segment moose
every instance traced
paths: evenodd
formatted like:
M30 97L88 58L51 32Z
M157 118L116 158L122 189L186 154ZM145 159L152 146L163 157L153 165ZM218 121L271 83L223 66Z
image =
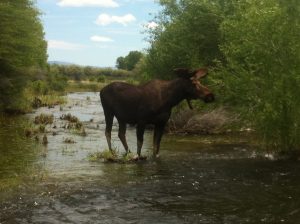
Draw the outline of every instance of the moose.
M111 142L111 134L113 119L115 116L119 124L118 136L124 147L127 155L129 151L125 135L126 133L126 125L131 124L136 125L137 147L137 159L141 159L141 150L143 143L143 137L145 128L147 124L154 124L153 147L153 158L158 157L161 141L165 126L171 114L171 109L183 100L187 100L189 106L192 110L191 100L200 99L207 103L214 101L214 94L206 87L200 83L199 79L207 75L208 69L202 68L195 70L191 70L183 68L178 68L174 70L178 77L170 81L156 79L148 82L145 84L137 86L122 82L114 82L104 87L100 92L100 97L104 112L106 125L105 133L109 150L112 151Z

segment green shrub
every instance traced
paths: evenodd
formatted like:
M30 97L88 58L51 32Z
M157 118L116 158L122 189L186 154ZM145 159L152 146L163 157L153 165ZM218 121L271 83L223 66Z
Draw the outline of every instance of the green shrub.
M228 63L222 67L219 75L223 77L225 90L225 102L236 105L242 109L244 115L254 126L266 148L273 151L287 151L300 150L300 96L300 39L299 39L300 27L299 21L300 17L299 7L295 7L290 1L281 1L273 0L265 2L254 0L241 3L236 3L236 14L226 19L223 23L221 29L225 38L221 48Z
M104 75L100 75L97 79L97 82L104 83L106 79Z
M40 80L36 80L38 81L34 81L31 83L31 87L34 93L35 94L40 95L44 95L48 94L49 90L49 87L46 81Z

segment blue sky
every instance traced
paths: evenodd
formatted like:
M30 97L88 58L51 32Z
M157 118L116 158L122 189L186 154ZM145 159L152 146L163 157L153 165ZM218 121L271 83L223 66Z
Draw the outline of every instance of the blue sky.
M87 65L105 67L114 67L118 56L126 56L130 51L135 50L143 51L149 44L144 40L147 36L141 32L145 30L145 26L152 27L156 24L150 21L159 10L159 5L152 0L37 0L37 7L41 10L42 14L41 19L44 26L45 37L48 42L48 49L49 61L61 61L73 63L81 65Z

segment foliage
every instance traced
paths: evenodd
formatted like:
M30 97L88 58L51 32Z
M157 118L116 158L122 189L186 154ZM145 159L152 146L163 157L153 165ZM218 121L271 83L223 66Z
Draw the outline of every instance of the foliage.
M227 61L227 64L223 67L221 71L225 77L226 92L228 96L227 100L238 105L243 105L244 113L249 120L251 120L262 138L266 147L272 150L277 149L284 151L289 150L300 150L300 116L299 112L300 108L299 90L300 78L300 41L299 37L300 29L300 15L299 4L295 1L283 1L273 0L266 2L254 0L235 4L237 14L227 19L222 24L221 30L224 35L224 42L221 47Z
M181 1L159 1L163 8L162 12L157 16L156 21L159 25L154 29L150 29L149 32L150 36L149 39L151 46L146 57L146 72L150 78L156 77L165 78L169 78L173 76L172 72L174 68L181 67L190 67L188 68L198 67L204 65L212 65L215 59L221 59L222 56L218 46L220 43L221 35L219 31L219 27L222 20L222 14L216 0L211 1L201 0L185 0Z
M56 105L65 103L65 99L62 95L65 91L68 84L66 77L61 75L56 69L51 67L48 71L33 78L31 82L29 82L23 92L23 96L24 100L23 101L32 106L32 108L37 108L43 106L47 106L51 107ZM18 106L24 111L29 111L21 104Z
M106 76L102 75L97 78L97 82L99 82L104 83L105 81L105 77Z
M49 90L49 88L46 82L42 80L36 80L31 83L31 88L34 94L39 95L39 94L44 95L48 94Z
M177 67L195 68L203 65L210 66L210 76L207 84L214 84L213 90L216 94L219 104L223 104L242 113L243 121L254 127L267 149L285 151L292 150L300 150L300 113L299 84L300 78L300 3L296 0L272 0L268 1L250 0L213 0L209 1L203 0L161 0L160 3L163 9L154 20L159 25L154 29L148 30L150 47L144 61L137 66L143 77L147 79L155 77L167 79L171 78L173 69Z
M128 55L124 57L118 57L116 61L116 66L119 70L120 69L131 71L133 70L135 66L143 56L143 54L141 52L137 51L130 51Z
M98 80L99 77L105 77L105 79L121 79L126 78L129 76L131 76L131 72L127 71L127 70L108 68L101 68L88 66L68 65L61 65L53 64L51 65L50 66L50 71L52 71L56 74L59 74L66 79L78 81L86 80L87 79L91 81Z
M47 82L49 87L52 91L59 92L64 92L66 87L67 87L68 81L67 77L60 73L59 69L58 68L54 66L50 66L49 69L46 79Z
M29 0L20 0L16 1L8 0L3 0L0 4L0 13L1 17L0 24L0 80L0 109L15 109L21 102L22 91L26 84L26 80L29 79L32 68L45 69L47 61L47 55L46 51L47 45L44 39L44 32L39 17L39 12L35 7L33 1Z

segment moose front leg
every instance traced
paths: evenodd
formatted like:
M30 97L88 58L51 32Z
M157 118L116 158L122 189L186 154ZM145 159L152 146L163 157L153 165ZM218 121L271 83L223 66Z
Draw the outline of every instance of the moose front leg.
M156 125L154 130L153 143L153 156L154 158L159 157L160 144L164 130L164 125Z
M138 124L137 127L136 131L137 139L137 154L139 159L141 156L141 150L143 143L143 138L145 129L145 125L143 124Z

